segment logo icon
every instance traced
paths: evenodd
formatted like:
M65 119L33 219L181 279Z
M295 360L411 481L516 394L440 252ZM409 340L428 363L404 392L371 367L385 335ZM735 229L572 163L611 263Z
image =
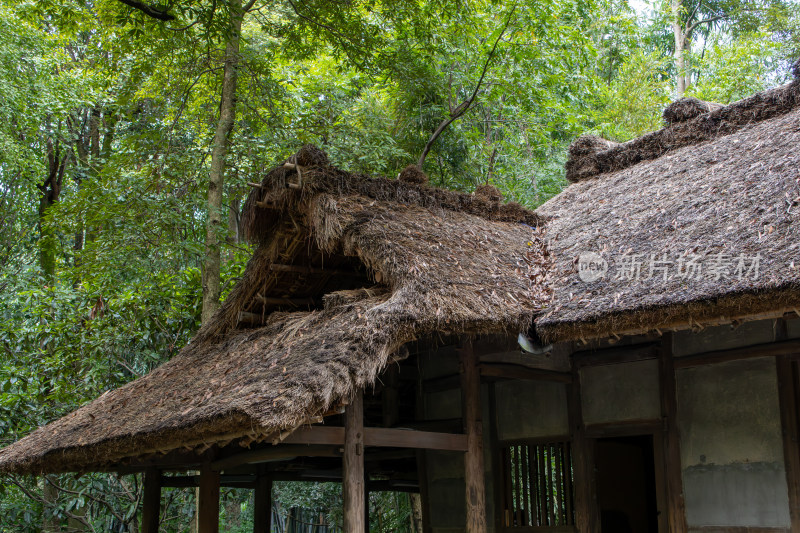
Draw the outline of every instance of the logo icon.
M591 282L605 277L608 270L608 262L598 254L593 252L585 252L580 255L578 259L578 274L580 279L585 282Z

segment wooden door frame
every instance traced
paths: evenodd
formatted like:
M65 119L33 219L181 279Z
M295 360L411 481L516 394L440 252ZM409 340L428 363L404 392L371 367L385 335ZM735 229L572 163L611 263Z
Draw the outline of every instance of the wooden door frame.
M622 422L593 424L586 426L585 431L586 446L591 450L590 454L592 463L592 468L596 470L595 447L597 441L603 439L648 436L652 437L653 451L654 479L659 533L668 533L668 502L667 495L663 421L658 419L638 420ZM593 475L591 483L592 503L599 523L599 509L596 487L597 480ZM597 528L600 532L600 527L598 523Z

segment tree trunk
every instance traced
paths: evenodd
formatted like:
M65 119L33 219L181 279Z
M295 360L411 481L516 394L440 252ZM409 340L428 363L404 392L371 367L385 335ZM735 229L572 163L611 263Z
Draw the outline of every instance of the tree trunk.
M235 121L237 74L239 59L239 41L243 14L241 0L231 0L230 5L230 29L225 51L223 81L219 115L212 150L207 200L208 204L205 250L205 257L202 280L203 289L202 322L206 323L218 308L221 293L220 270L220 235L222 231L222 202L225 166L225 158L227 153L230 135Z
M682 4L682 0L671 0L672 23L675 45L674 55L675 59L676 75L676 93L678 98L683 97L687 88L687 78L685 60L685 54L687 42L681 19Z
M47 148L48 176L39 187L40 193L38 215L38 227L40 235L38 243L39 259L39 265L48 283L54 279L55 273L56 250L57 246L55 231L47 219L48 211L59 199L64 176L69 160L70 152L66 151L62 156L61 146L59 140L48 140L46 144Z

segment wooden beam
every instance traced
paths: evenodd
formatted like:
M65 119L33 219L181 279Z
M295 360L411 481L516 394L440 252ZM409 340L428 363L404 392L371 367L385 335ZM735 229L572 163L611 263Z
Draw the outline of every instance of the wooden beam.
M253 533L271 533L272 501L272 492L273 484L272 479L267 473L261 473L257 479L254 491L254 518Z
M345 428L338 426L309 426L305 427L300 427L282 440L283 443L288 444L321 445L333 445L340 446L344 445L345 439Z
M258 294L254 297L258 302L264 305L269 305L301 307L313 307L317 305L317 301L313 298L293 298L271 297L266 297Z
M246 451L214 461L211 465L213 469L221 471L245 464L255 464L272 461L291 459L297 457L341 457L341 453L336 446L301 445L280 445Z
M458 451L462 452L467 451L467 436L463 434L429 432L389 428L364 428L364 446L411 448L416 448L436 450Z
M290 272L306 274L346 275L357 276L357 272L353 270L331 269L299 265L278 264L274 263L269 266L270 271L283 272Z
M237 319L238 323L241 323L255 325L263 325L265 322L265 316L259 313L255 313L243 311L239 311Z
M800 315L796 307L788 307L781 309L760 313L745 313L740 315L724 316L700 319L678 320L646 327L632 328L614 331L612 333L620 337L627 336L634 336L650 334L657 332L670 332L684 330L694 330L698 327L702 329L715 326L737 324L755 321L781 318L789 319ZM582 341L606 338L608 334L608 330L604 330L571 340ZM559 343L571 339L569 338L559 338ZM556 336L558 336L558 330L555 330Z
M200 487L201 476L161 476L161 487L177 488ZM229 487L239 487L250 488L255 485L256 479L255 475L220 475L220 486Z
M345 434L343 472L343 490L344 508L343 519L344 531L348 533L366 533L365 514L364 459L363 395L359 390L345 410Z
M552 381L562 383L571 383L572 377L570 373L532 368L517 364L507 363L481 363L479 366L480 375L486 377L492 377L508 379L531 380L540 381Z
M588 366L605 365L625 363L658 358L659 354L659 347L658 343L652 342L648 343L592 350L586 350L575 352L572 356L573 362L579 369Z
M662 432L664 421L660 419L648 419L632 420L616 422L609 422L589 424L585 425L585 436L592 439L610 437L637 436L637 435L650 434L657 431Z
M150 468L145 472L144 479L144 484L142 502L142 510L141 533L158 533L160 520L161 494L161 474L156 468Z
M800 340L785 340L777 342L738 348L714 351L674 359L674 367L677 369L703 365L721 363L731 361L758 357L791 355L800 353Z
M368 427L361 430L364 446L385 447L414 448L459 451L466 451L466 436L462 434L430 432L393 428L384 428ZM341 446L345 444L346 428L334 426L312 426L300 428L285 438L283 442L289 444L304 444Z
M219 472L212 469L208 463L204 464L200 472L197 507L198 533L219 533L219 506L220 484L220 476Z
M668 533L686 533L687 527L682 480L680 449L680 437L677 421L677 398L675 372L672 343L672 333L665 333L661 340L659 360L659 376L662 418L665 422L665 430L663 434L664 448L664 467L666 486Z
M467 341L463 347L458 350L461 367L461 373L464 421L467 444L467 449L465 455L466 513L466 533L487 533L487 518L486 514L483 447L483 433L481 415L481 386L477 355L472 348L471 342Z

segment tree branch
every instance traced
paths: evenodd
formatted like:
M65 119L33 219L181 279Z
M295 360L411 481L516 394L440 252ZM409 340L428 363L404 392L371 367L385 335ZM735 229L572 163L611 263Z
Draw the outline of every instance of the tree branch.
M517 5L514 4L502 30L498 36L491 49L484 64L480 77L470 97L457 106L450 114L450 117L441 122L427 142L419 159L417 166L421 169L428 154L434 143L445 129L467 111L474 102L496 51L498 45L509 25Z
M730 16L726 14L722 14L704 19L697 22L688 27L685 33L686 40L690 39L692 32L700 25L717 21L717 20L726 19Z
M163 21L171 21L176 19L176 17L164 10L144 3L137 0L118 0L118 1L143 13L152 18Z

